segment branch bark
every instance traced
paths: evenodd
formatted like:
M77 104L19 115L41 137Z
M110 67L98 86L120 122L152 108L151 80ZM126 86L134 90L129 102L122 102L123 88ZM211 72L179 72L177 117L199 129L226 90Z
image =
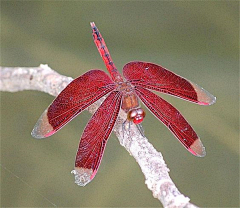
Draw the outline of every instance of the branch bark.
M141 169L145 177L145 183L152 192L154 197L158 199L162 203L164 207L171 208L194 208L198 207L190 203L190 199L181 194L169 176L169 171L161 153L156 150L148 140L147 138L142 136L137 128L133 125L131 126L131 130L127 136L122 132L122 123L126 120L126 115L122 110L114 127L114 131L119 140L120 144L135 158ZM46 65L41 65L38 67L0 67L0 91L13 92L28 90L35 90L42 91L54 96L56 96L74 79L59 74ZM93 114L100 105L103 99L101 99L90 106L87 110Z

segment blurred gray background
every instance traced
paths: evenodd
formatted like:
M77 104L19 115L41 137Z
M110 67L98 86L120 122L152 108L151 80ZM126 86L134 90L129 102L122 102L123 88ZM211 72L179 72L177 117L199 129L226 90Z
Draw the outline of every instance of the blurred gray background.
M157 150L161 151L171 171L170 175L181 192L191 198L191 202L202 207L239 207L239 201L239 98L238 77L239 24L239 1L148 1L64 1L1 1L1 66L38 66L44 62L58 72L67 76L76 77L91 69L106 69L92 39L90 21L94 21L105 39L112 57L119 70L129 61L138 60L152 62L163 66L203 87L217 97L217 104L208 107L200 106L175 98L163 96L182 112L201 138L207 152L206 158L197 158L188 153L163 124L161 124L149 111L143 125L146 135ZM79 187L74 184L74 177L70 173L74 166L75 155L81 134L90 116L89 112L84 112L55 135L45 140L32 139L30 133L40 115L53 100L52 96L36 91L25 91L16 93L1 93L1 207L49 207L53 206L49 201L61 207L161 207L160 202L155 199L144 183L144 178L137 163L119 143L114 133L109 140L101 166L95 179L85 187Z

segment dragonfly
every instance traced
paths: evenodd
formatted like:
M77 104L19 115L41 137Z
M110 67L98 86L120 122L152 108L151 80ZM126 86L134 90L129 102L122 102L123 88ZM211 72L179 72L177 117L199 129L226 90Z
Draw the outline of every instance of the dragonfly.
M82 134L76 156L75 163L75 167L73 171L75 178L75 183L80 186L84 186L90 182L95 176L99 168L107 142L116 122L121 108L126 114L126 121L134 125L141 125L146 114L140 105L140 100L150 111L159 120L166 126L187 150L195 156L202 157L206 154L205 149L200 139L191 126L176 108L159 96L151 91L155 91L167 94L201 105L210 105L215 103L216 99L213 95L196 84L178 75L159 65L153 63L138 61L133 61L126 64L123 68L123 77L114 64L104 40L94 22L91 22L92 35L95 44L110 75L99 69L94 69L89 71L75 79L69 84L62 91L54 100L43 113L37 122L32 132L32 136L39 139L48 137L54 134L93 103L105 96L106 97L87 124Z

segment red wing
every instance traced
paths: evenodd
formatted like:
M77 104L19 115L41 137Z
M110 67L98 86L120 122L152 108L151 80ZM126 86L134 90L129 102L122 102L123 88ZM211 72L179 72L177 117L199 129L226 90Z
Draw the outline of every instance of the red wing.
M205 156L205 148L204 148L200 139L197 135L193 129L177 109L175 108L169 103L163 99L148 90L141 87L136 87L136 92L139 97L142 101L148 108L159 120L165 124L167 128L171 131L187 150L193 154L193 155L201 157Z
M198 104L203 105L210 105L215 103L216 98L208 92L199 86L188 80L166 69L161 66L155 64L144 62L137 61L135 62L131 62L126 64L123 69L123 73L124 77L130 81L134 86L142 86L142 87L158 91L179 97Z
M81 76L75 79L61 92L44 112L39 119L36 124L32 132L32 136L36 138L44 138L50 136L59 130L76 116L93 103L102 97L116 88L115 84L105 72L100 70L92 70L87 72Z
M73 172L75 175L75 183L81 186L84 186L92 180L96 174L102 158L107 141L117 119L121 104L122 97L119 91L113 91L104 101L92 117L85 128L81 138L75 161L75 169Z

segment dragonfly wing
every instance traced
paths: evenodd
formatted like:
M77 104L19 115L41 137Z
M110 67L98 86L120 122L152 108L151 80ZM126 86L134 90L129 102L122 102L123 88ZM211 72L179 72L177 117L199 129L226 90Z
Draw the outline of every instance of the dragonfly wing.
M134 86L142 86L142 87L154 90L168 94L196 103L200 105L210 105L216 102L216 98L208 92L199 86L192 82L160 66L152 63L136 61L137 62L132 62L128 63L124 66L123 71L124 77L130 81Z
M92 180L96 174L102 158L107 141L117 119L121 104L122 97L119 91L112 91L108 96L101 105L89 121L83 132L80 142L76 157L75 164L75 169L71 172L75 174L75 183L81 186L84 186Z
M87 72L81 76L75 79L61 92L44 112L39 119L36 124L32 132L32 136L36 138L44 138L50 136L55 133L85 109L93 103L102 97L116 88L116 86L109 76L103 71L99 70L92 70Z
M139 97L142 101L155 116L171 131L186 149L194 155L197 156L202 157L206 155L205 149L200 139L197 135L196 133L190 125L176 108L175 108L169 103L163 99L148 90L141 87L136 87L136 92Z

